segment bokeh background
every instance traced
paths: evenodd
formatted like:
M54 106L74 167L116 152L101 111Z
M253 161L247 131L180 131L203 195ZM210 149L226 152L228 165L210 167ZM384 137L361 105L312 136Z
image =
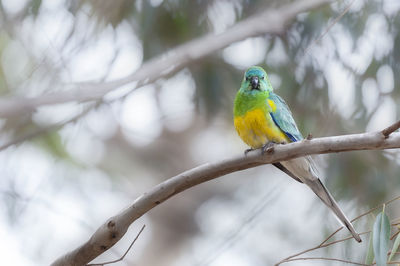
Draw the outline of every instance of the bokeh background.
M243 152L246 148L235 132L232 119L233 100L246 68L258 64L266 69L276 92L287 101L303 134L311 133L316 137L380 130L399 119L400 81L400 1L395 0L339 1L299 15L283 35L266 35L244 40L192 63L181 71L127 94L132 85L126 86L95 103L67 103L41 107L34 111L0 119L0 146L23 137L17 144L0 148L0 251L3 265L45 265L82 243L108 218L117 213L150 188L176 174L206 162L214 162ZM186 42L209 33L222 33L236 23L262 10L292 3L288 1L213 0L209 1L145 0L141 1L121 0L0 0L0 97L35 96L69 89L72 85L87 81L105 82L124 77L138 69L146 61ZM114 247L95 260L99 262L120 257L144 223L146 228L127 257L115 265L233 265L270 265L289 255L316 245L339 226L334 217L307 188L269 165L228 175L188 190L158 206L132 225L126 236ZM317 156L325 182L350 218L399 194L399 151L363 151ZM313 254L363 261L368 240L361 244L350 241ZM374 217L368 217L355 224L359 231L367 229ZM352 1L350 9L325 35L326 30ZM293 262L292 265L330 265L334 262ZM393 217L400 214L395 207L388 213Z

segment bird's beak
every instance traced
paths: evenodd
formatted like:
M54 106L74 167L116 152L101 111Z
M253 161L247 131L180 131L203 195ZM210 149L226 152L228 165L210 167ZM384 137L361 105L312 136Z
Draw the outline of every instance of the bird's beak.
M252 89L258 89L259 80L257 76L253 76L251 79L251 83Z

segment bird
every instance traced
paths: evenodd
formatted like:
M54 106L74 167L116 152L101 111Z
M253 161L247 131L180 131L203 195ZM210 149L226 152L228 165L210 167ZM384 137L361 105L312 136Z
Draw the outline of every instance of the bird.
M263 153L270 147L274 145L290 143L303 140L303 137L298 128L290 110L287 104L281 97L274 93L273 88L265 70L261 67L257 66L252 66L246 70L240 88L237 93L234 102L234 126L240 138L251 148L245 151L245 154L252 150L261 148ZM353 237L358 242L362 242L360 237L333 197L321 181L317 168L316 163L311 156L305 156L272 164L276 167L297 181L306 185L317 195L328 208L330 208L339 220L349 230Z

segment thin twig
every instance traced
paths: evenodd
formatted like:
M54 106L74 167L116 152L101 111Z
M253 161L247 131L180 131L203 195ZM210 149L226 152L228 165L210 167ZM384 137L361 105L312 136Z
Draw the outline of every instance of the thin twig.
M385 202L380 205L377 206L362 214L358 216L352 220L350 221L353 222L356 220L357 220L362 217L367 215L380 208L384 205L388 205L400 199L400 196L398 196L394 198Z
M326 243L318 247L318 248L322 248L330 246L337 243L343 242L354 238L351 236L341 239ZM370 230L363 232L359 233L359 235L363 235L366 234L371 233L371 230Z
M393 235L390 239L391 240L393 240L400 232L400 231L398 231L394 234Z
M320 42L331 29L349 10L352 5L356 0L353 0L342 12L341 14L332 21L323 33L308 46L305 50L304 55L306 55L313 46L318 42Z
M388 127L383 130L382 129L382 133L385 137L385 138L389 137L389 135L395 131L400 128L400 120Z
M333 258L319 257L302 257L300 258L296 258L286 261L282 262L282 263L294 261L305 260L321 260L334 261L346 263L350 264L366 266L370 266L370 265L362 263L361 263L345 260Z
M342 227L344 226L340 227L326 238L326 239L319 244L318 247L321 247L330 239L337 233L344 228Z
M109 264L112 264L123 260L127 254L130 250L133 245L139 237L140 235L143 231L145 227L145 225L144 224L138 233L135 238L130 245L123 255L118 259L102 263L87 264L87 266L101 266Z
M387 205L395 201L400 199L400 196L398 196L382 204L375 207L360 215L352 219L351 222L353 222L371 213L379 208L380 208L385 204ZM331 238L337 233L343 229L344 228L343 226L339 228L334 232L330 235L320 244L321 246Z
M349 240L353 238L352 236L351 236L341 239L327 243L327 241L333 237L338 232L343 229L343 225L331 234L324 240L318 245L312 248L307 249L298 253L291 255L283 259L274 265L276 266L288 261L292 261L293 259L294 258L307 253L318 249L327 247L331 245ZM388 205L400 199L400 195L396 197L367 211L351 220L353 222L365 216L381 207L385 205ZM370 230L365 232L359 233L359 235L367 234L371 232ZM390 224L393 226L396 224Z
M238 242L238 238L240 233L246 229L254 227L253 223L255 222L257 216L261 214L265 210L267 205L270 204L271 200L276 197L277 193L272 194L272 193L278 191L274 189L269 189L264 195L252 209L247 213L243 217L242 221L239 226L230 232L227 237L223 238L222 241L223 244L216 247L211 247L212 252L207 252L207 256L193 264L197 266L206 265L210 265L224 252Z

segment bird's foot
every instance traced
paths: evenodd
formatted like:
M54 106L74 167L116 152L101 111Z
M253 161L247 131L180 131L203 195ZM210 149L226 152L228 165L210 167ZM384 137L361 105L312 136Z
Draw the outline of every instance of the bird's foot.
M247 156L247 153L254 150L253 148L248 148L250 149L246 149L244 152L244 155Z
M261 151L262 155L266 154L270 154L274 151L274 147L275 143L271 142L267 142L266 144L262 146Z

